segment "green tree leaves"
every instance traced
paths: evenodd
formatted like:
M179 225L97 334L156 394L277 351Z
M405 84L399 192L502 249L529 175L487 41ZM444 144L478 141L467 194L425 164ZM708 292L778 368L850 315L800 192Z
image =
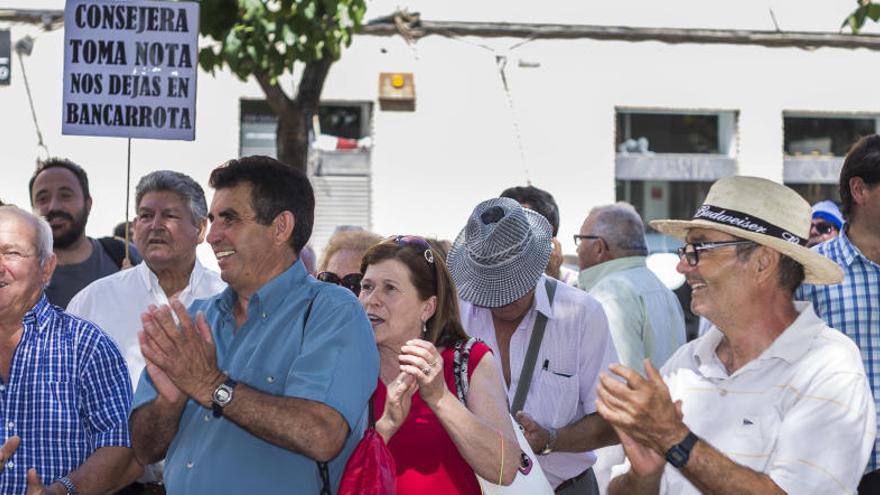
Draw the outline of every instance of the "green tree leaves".
M243 81L259 70L273 82L286 71L291 71L295 62L312 62L329 56L333 61L340 57L342 48L351 44L353 32L362 24L366 8L366 0L201 0L201 33L211 41L210 45L201 49L199 62L202 68L211 72L225 65Z

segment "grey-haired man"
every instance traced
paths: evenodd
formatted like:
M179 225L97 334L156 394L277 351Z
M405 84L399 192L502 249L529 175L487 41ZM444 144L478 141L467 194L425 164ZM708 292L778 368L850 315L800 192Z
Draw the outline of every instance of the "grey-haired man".
M629 461L614 470L608 494L853 493L869 457L876 429L873 400L857 348L849 338L826 325L806 302L793 302L793 292L803 280L816 284L834 284L842 280L842 271L834 262L806 248L810 225L810 206L793 190L768 180L754 177L729 177L716 182L692 220L657 220L650 224L660 232L685 240L678 268L693 289L692 310L715 324L704 336L680 348L658 372L646 359L644 376L621 364L610 368L623 382L603 375L598 410L617 429Z
M70 301L67 311L99 324L119 345L127 362L133 386L136 386L145 364L139 345L138 334L143 325L140 316L150 305L165 306L172 297L188 307L196 299L206 299L222 291L226 286L219 274L203 267L196 257L196 248L205 239L207 207L203 189L195 180L179 172L161 170L150 173L139 180L136 190L136 219L134 225L134 240L145 261L132 269L122 271L95 281L82 290ZM160 490L161 470L158 465L148 466L141 483L146 486L131 487L127 493L155 493Z
M544 273L551 251L552 228L544 217L509 198L496 198L478 204L449 252L448 265L461 299L462 322L467 332L485 341L493 351L507 388L508 398L533 450L541 455L539 462L552 486L560 493L593 494L598 490L591 467L596 459L593 449L618 442L610 426L596 413L595 404L599 373L618 360L603 311L597 301L582 291L547 277ZM530 382L523 405L514 404L520 382ZM528 351L533 335L540 335L542 325L544 329L535 354L529 357ZM530 358L535 365L531 375L521 373Z

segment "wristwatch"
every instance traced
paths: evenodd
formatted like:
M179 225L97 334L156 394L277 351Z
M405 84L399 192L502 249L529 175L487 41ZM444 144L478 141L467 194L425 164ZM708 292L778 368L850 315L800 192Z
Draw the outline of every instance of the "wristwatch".
M552 452L555 446L556 436L557 438L557 433L556 429L548 427L547 429L548 433L548 438L547 442L543 448L537 455L546 455Z
M687 436L679 443L671 447L666 453L665 457L667 461L675 467L681 469L687 464L691 451L699 438L694 433L689 431Z
M212 408L214 417L220 418L223 414L223 409L232 402L234 389L237 384L237 382L228 376L224 383L220 384L214 391L212 395Z

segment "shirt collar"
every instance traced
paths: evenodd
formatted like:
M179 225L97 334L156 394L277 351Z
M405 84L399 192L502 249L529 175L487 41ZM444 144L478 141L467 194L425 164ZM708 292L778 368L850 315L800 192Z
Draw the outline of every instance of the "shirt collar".
M42 327L42 323L51 310L51 306L44 291L34 306L30 310L26 312L22 320L25 327L32 325L38 330Z
M847 233L849 225L848 223L840 230L839 235L832 240L839 247L841 254L841 260L846 266L850 266L854 262L857 257L864 257L858 249L849 239Z
M537 283L535 293L535 310L545 315L549 319L553 319L553 308L549 301L548 295L546 289L547 276L542 274ZM554 295L554 299L558 298L558 287ZM555 279L553 283L558 283Z
M251 297L248 302L248 314L255 312L273 314L280 306L286 302L286 298L292 293L296 293L302 290L304 285L308 282L309 275L301 261L298 258L294 264L258 289ZM238 296L230 286L222 292L219 309L225 312L231 312Z
M157 275L148 267L146 261L144 261L132 268L138 271L138 274L147 291L151 292L155 291L159 294L165 294L159 282ZM206 271L196 256L193 268L191 272L187 286L180 293L181 296L188 291L191 291L198 283L205 271Z
M824 322L816 316L812 306L809 302L795 301L795 308L799 315L773 342L756 360L766 360L776 358L792 363L801 358L810 348L813 344L813 339L825 326ZM708 332L702 337L694 347L692 355L704 375L711 375L707 368L716 358L716 351L724 336L722 332L713 324Z
M611 260L586 268L580 272L578 280L578 287L585 291L589 291L599 282L607 276L614 273L631 269L646 266L646 256L631 256Z

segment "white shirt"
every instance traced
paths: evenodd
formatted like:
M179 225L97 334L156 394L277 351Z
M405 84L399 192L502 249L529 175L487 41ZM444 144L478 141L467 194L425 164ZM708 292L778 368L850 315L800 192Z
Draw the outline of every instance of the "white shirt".
M545 285L546 276L541 276L536 285L534 304L511 336L509 353L511 382L507 391L509 403L513 401L533 328L537 311L544 314L548 320L536 362L535 371L523 409L544 427L562 428L595 411L596 391L599 373L607 370L609 364L617 361L617 355L612 342L605 315L599 303L583 291L562 283L557 283L552 308L549 303ZM554 486L583 472L595 462L596 456L591 452L569 453L553 452L538 459L549 482ZM502 370L499 351L490 309L473 306L465 301L459 301L464 331L485 341L492 350L500 374Z
M128 366L133 386L135 388L145 364L139 345L138 333L142 328L140 315L145 312L150 304L161 305L168 304L168 299L155 274L150 270L144 261L134 267L94 281L75 295L68 305L67 312L81 317L93 322L113 338L122 352ZM195 300L208 298L224 290L226 286L218 273L206 270L196 258L188 285L176 296L186 308Z
M580 286L601 303L607 317L615 346L622 363L644 374L643 358L649 358L655 367L661 367L686 340L683 309L677 297L647 267L644 256L632 256L607 261L583 270L580 275Z
M760 356L730 375L715 352L724 335L714 325L706 335L681 348L661 370L673 400L683 400L684 423L697 435L734 461L769 476L784 491L791 494L822 493L855 493L873 445L876 431L874 404L858 349L847 336L829 327L817 317L809 303L795 302L799 317ZM701 493L676 469L667 463L661 483L660 494L696 494ZM629 470L628 463L614 467L614 477Z

